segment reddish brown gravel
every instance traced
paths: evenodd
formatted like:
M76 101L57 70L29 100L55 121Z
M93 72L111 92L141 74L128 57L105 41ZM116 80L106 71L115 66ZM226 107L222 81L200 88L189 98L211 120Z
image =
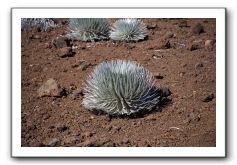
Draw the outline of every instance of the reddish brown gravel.
M138 146L136 147L149 146L153 147L166 146L203 146L212 147L216 145L216 101L215 97L216 93L216 57L215 38L216 24L215 19L143 19L144 23L148 25L148 37L145 41L141 41L136 43L114 43L110 40L106 41L92 42L88 42L74 41L70 43L61 39L55 41L56 38L65 34L66 25L51 30L47 32L39 32L35 30L28 32L22 32L22 96L21 119L22 123L21 146L76 146L80 147L89 146ZM95 66L105 60L111 60L114 59L123 59L136 61L152 72L157 80L157 85L168 87L172 93L167 102L160 108L148 114L141 116L131 118L127 117L112 117L95 114L82 107L81 103L83 98L83 84L88 76L93 70ZM57 95L53 96L42 96L38 94L40 87L50 79L53 79L57 83L54 89Z

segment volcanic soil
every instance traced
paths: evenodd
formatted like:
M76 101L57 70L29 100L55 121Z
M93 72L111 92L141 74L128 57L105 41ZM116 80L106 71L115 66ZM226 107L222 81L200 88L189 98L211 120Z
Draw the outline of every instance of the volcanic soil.
M22 70L21 89L22 93L21 98L21 143L22 147L49 146L53 147L62 146L87 147L91 146L124 147L175 147L216 147L216 50L215 46L216 30L216 19L142 19L148 28L148 36L146 40L133 43L115 42L111 40L91 42L65 40L62 36L66 34L67 28L67 21L58 19L63 22L63 26L43 32L38 30L34 30L27 32L22 32L21 45L21 58ZM115 59L131 60L137 62L153 73L157 86L168 87L172 93L161 105L151 112L140 116L126 117L111 117L105 114L96 114L86 109L81 105L83 98L83 89L85 81L96 66L105 60L109 61ZM52 92L45 94L41 87L49 80L55 88Z

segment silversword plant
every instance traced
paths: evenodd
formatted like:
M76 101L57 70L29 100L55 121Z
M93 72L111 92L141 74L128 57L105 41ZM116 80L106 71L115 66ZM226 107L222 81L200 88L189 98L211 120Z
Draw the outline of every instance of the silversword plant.
M86 108L92 111L102 111L110 115L128 115L133 114L139 112L147 112L151 111L155 107L156 107L162 98L162 93L160 89L154 86L154 81L151 73L136 62L119 60L108 62L103 62L97 66L93 72L88 78L86 83L84 99L83 100L82 105Z
M50 28L54 28L59 26L55 21L54 19L50 18L22 18L21 21L21 30L24 31L29 31L33 29L34 28L36 28L42 31L46 31Z
M110 33L110 37L112 40L123 41L129 42L130 41L136 41L143 40L147 35L147 29L145 25L141 20L137 19L119 19L113 24L112 29Z
M66 36L73 38L84 41L93 41L107 39L109 38L109 24L107 20L108 19L100 18L73 18L69 19L69 29L70 33Z

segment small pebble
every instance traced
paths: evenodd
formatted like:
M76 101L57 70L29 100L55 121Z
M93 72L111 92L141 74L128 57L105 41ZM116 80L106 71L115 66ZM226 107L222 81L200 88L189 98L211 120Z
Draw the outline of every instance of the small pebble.
M206 40L205 43L205 49L209 51L210 51L214 50L215 46L215 40Z
M69 128L65 125L60 125L60 124L56 126L58 131L61 132L63 132L67 130Z
M203 99L201 100L204 102L209 102L213 100L214 96L214 94L211 94L207 96Z
M58 138L53 138L52 140L48 142L47 146L52 147L56 147L54 146L59 145L60 141Z
M199 69L204 66L203 65L202 63L199 63L195 64L195 69Z
M182 28L185 27L187 27L187 21L185 20L181 20L180 22L179 20L178 26Z

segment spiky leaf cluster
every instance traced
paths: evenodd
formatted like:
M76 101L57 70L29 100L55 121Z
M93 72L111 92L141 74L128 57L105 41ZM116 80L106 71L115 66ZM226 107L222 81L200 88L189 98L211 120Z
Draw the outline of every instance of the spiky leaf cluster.
M94 71L89 77L87 81L85 89L85 93L83 101L83 106L88 109L94 111L102 111L111 115L128 115L143 111L147 112L153 109L159 102L161 98L159 91L159 89L154 86L154 81L150 72L135 62L119 60L114 61L101 63L96 67Z
M25 31L29 31L33 29L34 28L40 29L42 31L46 31L50 28L54 28L58 26L58 24L53 20L55 19L49 18L22 18L21 21L21 30Z
M135 19L120 19L115 22L112 27L112 29L110 33L110 37L112 40L123 41L129 42L130 41L136 41L143 40L147 35L147 29L145 25L141 20L137 19L133 18Z
M69 19L69 29L71 33L67 35L70 37L78 39L84 41L93 41L107 39L109 38L109 24L107 20L108 19L100 18L73 18Z

